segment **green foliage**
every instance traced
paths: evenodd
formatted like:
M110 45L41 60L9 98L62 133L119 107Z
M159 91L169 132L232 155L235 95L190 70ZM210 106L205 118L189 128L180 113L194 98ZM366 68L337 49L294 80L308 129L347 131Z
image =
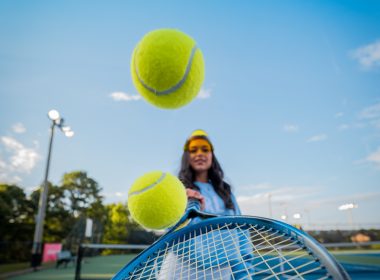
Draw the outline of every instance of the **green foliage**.
M85 239L84 235L86 223L86 218L90 218L94 220L93 229L93 238L87 241L100 243L103 229L102 225L106 219L106 212L103 203L103 198L100 194L101 189L98 183L93 179L88 176L86 172L80 171L75 171L73 172L64 174L62 179L60 188L62 192L62 196L65 202L65 206L72 220L70 224L65 226L70 231L65 235L64 242L65 248L75 251L78 244L84 241Z
M75 171L63 175L61 188L63 189L64 195L70 202L69 209L72 214L76 217L83 215L91 214L90 216L94 218L102 218L102 209L103 211L102 200L103 198L100 194L101 189L97 182L93 179L88 177L86 172L80 171Z
M31 203L27 199L23 189L15 185L0 184L0 214L1 212L0 220L0 224L4 225L8 223L19 223L30 222L30 219L33 212L33 208Z
M125 244L128 236L128 231L127 227L130 223L128 215L130 215L126 204L118 203L116 204L111 204L106 206L107 220L106 219L105 230L103 240L104 243Z
M82 171L74 171L63 175L60 185L54 185L48 182L48 194L43 237L43 242L62 242L66 249L70 249L74 252L79 243L84 242L107 243L115 244L136 243L145 244L150 243L156 238L153 233L145 231L131 219L126 203L116 203L104 206L99 184ZM35 215L37 215L41 188L33 191L28 198L21 187L14 185L0 184L0 262L5 263L13 261L29 261L35 226ZM85 240L84 233L87 218L93 219L93 237Z
M15 185L0 184L0 225L1 223L0 232L0 263L5 263L14 259L27 260L30 255L31 236L33 235L34 224L33 223L33 209L31 201L27 199L23 189Z
M70 225L74 222L75 218L71 215L66 202L62 188L52 185L49 181L48 186L48 195L46 211L45 215L44 232L44 242L60 242L68 233L70 229ZM38 210L38 204L40 196L40 188L31 193L31 200L33 204L36 214Z
M128 207L126 203L115 203L106 206L107 215L107 219L105 225L105 229L103 239L103 243L118 244L150 244L154 242L158 237L154 232L149 232L144 229L139 225L131 218L130 213ZM103 254L114 252L115 251L104 251Z
M146 244L145 240L148 234L149 244L155 239L153 233L148 233L141 228L137 223L132 220L126 203L113 203L113 204L106 205L107 220L106 218L103 240L103 243L112 244L131 244L130 241L137 238L137 244ZM105 250L101 253L104 255L113 254L118 250Z

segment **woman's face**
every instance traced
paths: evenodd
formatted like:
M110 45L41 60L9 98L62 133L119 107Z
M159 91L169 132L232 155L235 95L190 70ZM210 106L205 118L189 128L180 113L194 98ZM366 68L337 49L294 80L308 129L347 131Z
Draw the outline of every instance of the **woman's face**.
M209 142L203 139L195 139L190 141L188 151L189 151L190 159L190 165L193 169L194 171L198 173L202 172L207 171L209 170L212 164L212 150L210 145Z

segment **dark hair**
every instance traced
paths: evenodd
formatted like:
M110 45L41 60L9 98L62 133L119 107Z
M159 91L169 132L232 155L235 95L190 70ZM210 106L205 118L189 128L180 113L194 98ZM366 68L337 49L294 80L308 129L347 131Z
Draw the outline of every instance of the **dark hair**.
M221 197L225 204L226 208L231 209L235 209L234 205L231 198L231 186L224 181L224 173L213 151L212 152L212 164L208 172L208 177L216 193ZM189 153L186 148L182 156L180 172L179 173L179 178L185 186L187 188L193 189L199 191L201 190L194 183L195 179L195 173L193 169L190 164L190 157ZM210 141L205 137L196 137L201 138Z

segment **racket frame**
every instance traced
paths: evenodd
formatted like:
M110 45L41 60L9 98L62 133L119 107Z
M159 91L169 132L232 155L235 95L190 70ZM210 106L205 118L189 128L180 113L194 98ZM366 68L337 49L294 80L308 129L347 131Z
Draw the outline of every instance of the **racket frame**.
M201 230L207 227L232 223L243 224L249 225L254 224L267 229L272 229L284 233L295 241L319 261L326 269L333 279L340 279L345 280L350 278L347 273L343 268L336 260L324 247L308 234L286 223L272 219L254 216L219 216L206 213L199 211L199 206L189 204L189 209L179 222L164 235L149 247L138 255L116 274L112 279L117 280L123 279L145 261L148 256L154 255L154 253L172 243L177 239L192 232ZM183 225L195 217L205 218L201 221L193 225L183 227Z

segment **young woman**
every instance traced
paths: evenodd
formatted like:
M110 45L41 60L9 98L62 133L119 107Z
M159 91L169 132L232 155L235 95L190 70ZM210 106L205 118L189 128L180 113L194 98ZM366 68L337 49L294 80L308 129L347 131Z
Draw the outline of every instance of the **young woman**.
M224 280L237 279L250 279L254 275L252 247L249 238L249 232L244 233L241 229L237 229L233 231L221 231L217 233L210 232L207 236L191 238L181 252L185 252L188 248L192 248L192 252L188 253L196 258L188 261L185 254L179 257L176 252L170 252L165 259L158 279L220 279ZM224 181L224 173L214 153L214 148L206 132L202 130L195 130L187 140L184 147L179 178L185 186L188 198L193 198L198 199L201 203L201 207L204 212L222 215L240 215L241 213L235 198L231 190L231 186ZM238 242L240 250L223 250L217 246L204 246L204 238L207 240L217 240L222 238L231 242L231 245L227 245L228 248L236 248ZM189 224L195 224L201 221L201 218L195 218ZM201 264L198 268L196 264Z
M214 148L206 132L202 130L195 130L187 140L184 146L184 152L182 156L181 167L179 177L185 186L188 198L193 198L198 199L201 203L201 207L203 211L210 213L222 215L240 215L241 213L235 198L231 190L231 186L224 181L224 173L214 153Z

